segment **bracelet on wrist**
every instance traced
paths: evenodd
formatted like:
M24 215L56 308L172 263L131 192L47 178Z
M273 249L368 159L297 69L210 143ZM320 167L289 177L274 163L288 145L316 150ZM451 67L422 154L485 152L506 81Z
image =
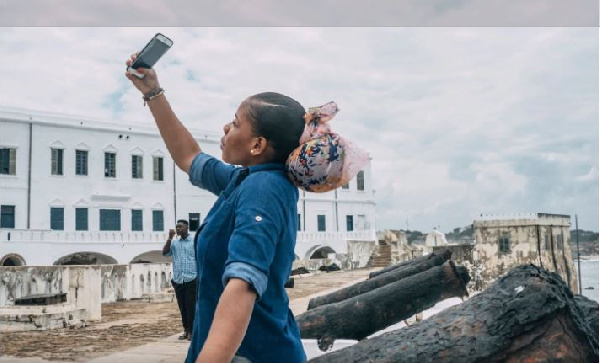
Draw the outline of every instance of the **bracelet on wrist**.
M143 95L144 105L145 107L147 102L163 94L164 94L164 89L160 87L158 87L150 91Z

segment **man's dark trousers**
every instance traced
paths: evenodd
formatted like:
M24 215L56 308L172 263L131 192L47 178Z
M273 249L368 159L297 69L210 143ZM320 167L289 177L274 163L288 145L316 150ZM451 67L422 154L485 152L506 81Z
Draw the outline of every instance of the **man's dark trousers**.
M180 312L181 312L182 322L185 332L187 332L189 336L191 336L195 314L195 309L197 294L197 286L198 280L196 277L194 280L180 284L171 281L174 288L176 297Z

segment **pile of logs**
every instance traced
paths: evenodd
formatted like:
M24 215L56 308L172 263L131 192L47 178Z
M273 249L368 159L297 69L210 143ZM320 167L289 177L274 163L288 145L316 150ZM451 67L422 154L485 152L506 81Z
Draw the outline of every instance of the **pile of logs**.
M386 268L384 272L373 275L367 280L324 296L311 299L307 312L296 317L302 338L318 339L319 349L328 350L336 339L350 339L361 340L387 327L395 324L431 307L441 300L452 297L467 297L466 285L470 278L467 269L450 261L451 252L446 250Z
M557 274L530 265L515 268L484 291L459 305L454 306L413 325L361 341L354 345L311 360L310 362L505 362L598 362L598 303L581 296L575 296ZM446 262L442 265L339 302L317 307L300 316L298 320L302 336L329 340L336 338L362 339L378 327L397 321L398 317L426 308L441 297L465 294L460 289L462 281L456 267ZM461 283L453 282L453 274ZM380 275L391 273L393 269Z

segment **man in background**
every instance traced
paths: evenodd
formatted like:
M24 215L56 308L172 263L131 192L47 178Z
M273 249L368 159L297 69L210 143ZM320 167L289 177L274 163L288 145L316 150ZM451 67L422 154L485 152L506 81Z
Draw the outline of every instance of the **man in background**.
M176 230L170 229L168 238L162 252L163 256L172 256L172 283L181 315L184 332L178 339L184 339L191 340L193 323L195 314L195 305L197 294L197 269L193 239L188 232L188 224L187 220L178 220L176 226ZM178 238L173 240L176 233Z

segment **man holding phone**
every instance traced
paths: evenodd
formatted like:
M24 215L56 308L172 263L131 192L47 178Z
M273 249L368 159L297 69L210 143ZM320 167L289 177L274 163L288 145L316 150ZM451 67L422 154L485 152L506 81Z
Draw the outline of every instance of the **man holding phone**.
M170 229L168 238L162 252L163 256L172 256L172 284L174 288L178 305L181 315L184 332L178 339L184 339L191 340L193 324L195 315L195 307L197 292L197 269L193 239L188 232L188 221L183 219L177 221L176 230ZM179 239L172 240L176 233Z

